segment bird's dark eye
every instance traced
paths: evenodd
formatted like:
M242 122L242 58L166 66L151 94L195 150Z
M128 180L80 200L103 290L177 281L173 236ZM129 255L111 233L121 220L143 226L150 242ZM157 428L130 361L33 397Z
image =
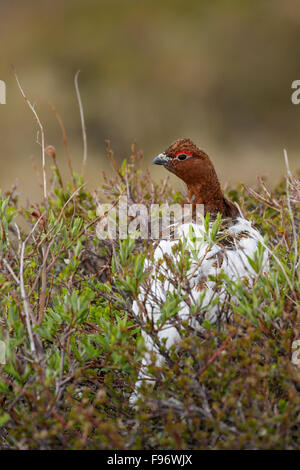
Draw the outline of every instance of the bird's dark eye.
M187 157L187 155L185 154L179 154L177 158L182 161L186 159Z

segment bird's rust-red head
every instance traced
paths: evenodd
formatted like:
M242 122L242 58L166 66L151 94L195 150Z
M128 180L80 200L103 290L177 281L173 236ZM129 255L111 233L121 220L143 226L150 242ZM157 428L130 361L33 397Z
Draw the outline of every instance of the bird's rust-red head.
M154 164L163 165L169 171L176 175L186 183L190 199L194 202L200 204L204 204L206 211L213 212L220 212L226 216L236 215L238 212L236 207L229 201L223 195L217 175L210 159L206 153L201 150L193 143L191 139L186 138L177 140L170 145L165 151L157 156L153 161Z
M204 177L208 170L214 169L208 156L194 144L190 139L178 139L170 145L164 152L156 157L152 162L156 164L162 165L169 171L173 173L184 181L188 185L199 180Z

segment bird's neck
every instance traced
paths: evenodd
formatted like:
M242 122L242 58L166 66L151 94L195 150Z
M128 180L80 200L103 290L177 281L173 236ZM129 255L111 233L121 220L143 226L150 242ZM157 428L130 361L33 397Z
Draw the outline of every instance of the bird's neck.
M219 212L225 217L232 217L239 214L236 206L232 202L225 198L216 175L215 176L212 181L204 180L188 184L187 186L189 199L192 204L199 204L204 206L204 216L207 212L211 214L216 214Z

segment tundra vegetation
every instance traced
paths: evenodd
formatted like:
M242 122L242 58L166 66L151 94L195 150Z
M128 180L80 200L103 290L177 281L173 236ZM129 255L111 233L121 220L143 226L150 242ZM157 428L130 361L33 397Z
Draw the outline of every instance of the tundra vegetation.
M145 259L152 259L155 244L151 239L99 240L96 229L99 219L96 208L101 200L115 205L124 194L132 204L177 203L183 196L171 187L167 178L157 183L142 164L142 153L133 145L129 157L119 167L108 142L107 155L114 171L110 176L104 174L102 190L91 192L86 189L83 176L74 172L65 135L66 153L70 170L70 181L63 181L59 167L63 155L57 156L54 147L43 147L43 160L52 159L51 185L47 187L43 172L43 198L24 207L19 204L17 189L0 193L0 338L5 343L5 363L0 365L0 448L27 449L300 449L300 368L290 360L298 353L292 348L300 334L299 323L299 226L300 182L289 170L276 187L270 189L261 178L255 189L242 186L226 189L227 196L238 203L241 210L263 234L270 251L270 272L261 276L261 256L251 261L257 273L256 283L251 290L243 280L234 283L222 277L215 282L227 282L229 297L225 307L233 312L225 326L206 322L201 333L182 323L181 328L182 343L168 350L161 343L160 350L165 359L165 365L149 367L156 380L155 389L143 385L136 409L129 405L144 348L140 328L155 336L151 322L144 322L132 312L132 303L147 275L143 268ZM162 307L161 327L167 318L176 317L181 294L179 286ZM182 280L190 260L184 252L179 266L173 266ZM200 307L190 313L201 316L205 313Z

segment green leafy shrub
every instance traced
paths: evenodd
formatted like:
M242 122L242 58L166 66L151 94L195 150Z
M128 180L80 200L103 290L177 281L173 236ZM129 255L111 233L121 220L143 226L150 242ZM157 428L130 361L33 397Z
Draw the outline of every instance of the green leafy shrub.
M151 240L99 240L96 235L98 193L93 195L84 188L81 178L73 173L71 185L64 183L55 164L51 191L47 200L25 209L19 206L13 191L0 198L0 338L6 346L6 363L0 366L0 448L34 449L300 449L300 369L291 363L293 341L299 337L299 181L290 175L271 192L262 181L257 191L240 187L227 193L232 200L238 200L241 209L265 235L266 243L270 249L270 273L260 276L261 263L260 254L252 262L258 278L252 290L242 281L234 283L224 277L221 281L227 284L228 292L239 300L231 305L232 320L222 329L205 323L205 332L198 334L186 325L182 324L182 341L179 347L167 351L161 346L166 362L158 368L154 360L150 370L157 380L155 388L143 386L137 410L130 408L128 400L134 385L143 351L141 327L145 327L151 335L151 325L145 325L132 313L132 302L137 298L140 286L147 277L144 267L145 258L152 258L155 243ZM115 203L124 193L132 203L142 203L149 207L151 203L176 202L182 198L170 188L167 179L159 184L152 181L149 172L141 169L142 154L133 147L131 157L118 168L109 146L108 155L115 170L115 176L105 178L103 189L106 201ZM177 314L180 295L179 291L168 297L162 309L162 322ZM177 267L183 277L189 261L183 257L181 265Z

